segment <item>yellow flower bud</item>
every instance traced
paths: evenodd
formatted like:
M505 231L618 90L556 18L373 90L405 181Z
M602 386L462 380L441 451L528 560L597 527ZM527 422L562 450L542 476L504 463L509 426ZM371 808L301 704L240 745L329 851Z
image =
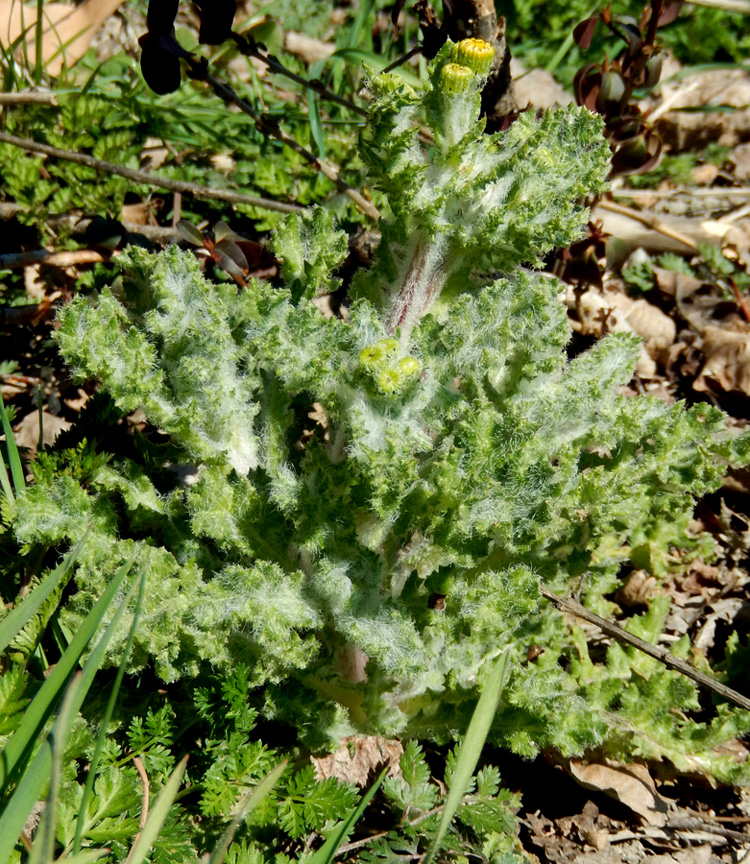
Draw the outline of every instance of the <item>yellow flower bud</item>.
M489 43L476 38L465 39L458 43L456 53L456 63L469 68L477 75L486 75L492 67L495 53L494 47Z
M384 394L391 395L400 390L403 385L403 377L397 369L389 368L380 372L377 377L375 383L379 390Z
M397 365L398 372L405 378L413 378L421 372L421 364L415 357L408 356L401 359Z
M382 94L396 90L403 81L396 76L386 73L380 73L373 78L372 81L373 89Z
M440 71L440 83L443 91L453 95L456 95L464 92L468 89L475 78L475 74L467 66L450 63L442 67Z
M361 350L359 354L359 358L360 364L364 367L372 370L385 365L398 354L399 344L397 340L389 338L381 340L376 343Z

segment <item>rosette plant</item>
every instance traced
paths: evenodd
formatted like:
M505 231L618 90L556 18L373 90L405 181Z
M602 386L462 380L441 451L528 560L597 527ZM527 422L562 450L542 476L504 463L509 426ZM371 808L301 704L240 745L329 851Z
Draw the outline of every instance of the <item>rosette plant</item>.
M121 256L122 277L108 289L73 301L59 313L58 345L77 379L96 379L122 414L140 408L162 436L136 440L131 456L108 463L80 457L92 444L42 459L34 468L36 480L8 514L19 544L74 542L91 525L63 621L74 629L118 564L136 552L148 577L133 653L133 669L150 663L166 682L212 668L250 667L251 697L267 717L291 720L312 747L354 730L448 740L463 731L492 660L508 648L513 670L491 735L525 756L547 746L568 754L599 746L614 754L668 757L684 769L697 757L717 775L735 776L739 769L713 754L713 746L748 725L742 713L722 706L708 726L690 718L698 703L694 686L650 660L614 646L592 659L582 633L540 599L539 584L562 593L582 585L583 602L605 614L624 568L634 564L660 575L707 547L688 531L695 496L717 488L728 462L747 461L749 439L730 436L717 409L622 396L641 348L630 334L613 334L570 361L565 350L571 336L557 281L535 269L549 251L580 238L588 219L583 199L604 189L609 155L600 118L576 106L540 117L524 113L506 132L485 135L479 95L493 58L489 44L470 40L442 47L421 91L388 74L371 77L369 119L361 134L361 155L389 203L374 264L355 276L345 317L325 317L313 300L340 287L335 272L347 254L347 238L324 209L314 208L283 223L273 241L282 264L280 286L250 280L245 288L207 282L193 256L173 246L159 255L136 248ZM660 597L628 627L649 639L657 638L669 605Z

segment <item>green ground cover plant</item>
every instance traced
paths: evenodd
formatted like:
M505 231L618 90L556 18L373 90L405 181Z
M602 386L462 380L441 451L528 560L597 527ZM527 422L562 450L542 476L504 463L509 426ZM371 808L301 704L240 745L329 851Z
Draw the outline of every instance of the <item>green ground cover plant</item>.
M245 288L207 281L193 255L172 246L161 255L134 248L119 257L120 278L62 309L56 339L75 377L102 383L76 427L31 465L33 483L3 484L3 581L12 588L47 550L78 544L70 584L11 647L3 708L6 735L19 728L18 705L41 675L39 642L49 620L61 647L71 641L127 564L144 586L100 616L110 624L106 663L138 676L107 725L95 700L71 721L59 790L58 849L108 848L123 861L138 829L139 789L133 755L140 757L155 788L173 783L183 769L193 789L166 814L154 860L191 861L215 846L247 789L261 783L285 755L262 740L260 724L290 724L297 737L295 756L330 747L354 731L407 738L402 777L382 783L395 828L360 857L368 862L424 851L440 816L412 824L443 801L416 740L450 743L465 733L480 694L504 655L510 671L488 739L528 758L544 747L565 755L595 752L616 759L654 759L725 782L746 782L748 770L715 748L750 728L749 716L724 704L702 705L693 684L642 655L616 645L592 657L583 633L540 599L539 585L563 593L580 588L587 607L607 615L624 569L638 566L659 577L712 549L688 529L695 497L718 488L727 465L750 461L750 437L730 434L718 409L623 396L640 350L637 340L619 333L569 360L570 331L556 281L536 270L547 253L580 237L589 216L582 200L605 189L609 154L599 119L581 108L521 117L505 132L485 136L478 96L493 59L489 45L470 39L440 50L421 89L391 75L371 75L368 120L360 135L360 157L386 205L374 264L354 277L344 316L323 315L321 299L338 290L348 240L329 211L315 207L278 225L272 245L282 264L279 286L251 280ZM300 757L239 829L227 860L288 862L311 831L325 835L357 805L356 791L333 781L318 785ZM467 791L449 849L473 849L494 862L517 862L511 797L494 768L484 767ZM153 426L113 453L107 438L122 415L140 408ZM627 629L654 642L662 631L669 600L657 596ZM100 767L86 805L84 768L104 728ZM678 657L690 655L686 637L671 648ZM178 758L185 748L196 752L186 770Z

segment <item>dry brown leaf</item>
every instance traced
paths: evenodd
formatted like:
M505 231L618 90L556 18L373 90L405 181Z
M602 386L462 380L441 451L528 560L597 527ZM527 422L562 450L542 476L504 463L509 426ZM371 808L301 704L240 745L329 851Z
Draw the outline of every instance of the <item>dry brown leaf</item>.
M644 300L633 300L620 291L603 293L593 287L575 300L574 295L565 298L565 302L574 306L578 315L578 328L584 335L593 335L599 338L608 333L619 332L631 332L643 338L643 347L635 370L641 378L656 378L655 360L672 344L676 335L675 323L658 308Z
M669 100L670 110L660 118L659 130L668 144L679 150L698 149L713 141L726 146L733 146L750 138L750 78L745 71L736 69L715 69L697 73L681 81L672 88L664 87L664 97ZM714 111L704 112L684 109L699 109L705 107L728 107L738 109L734 111Z
M657 359L661 351L667 348L674 342L676 335L676 326L674 320L668 316L657 307L643 299L632 301L625 318L633 332L643 339L645 347L652 359Z
M683 298L687 298L700 289L705 282L698 278L670 270L657 266L653 266L653 270L659 289L666 294Z
M284 48L290 53L299 56L306 64L311 65L321 60L325 60L334 53L336 49L336 44L329 42L325 42L311 37L303 33L292 31L285 34L284 41Z
M572 864L623 864L627 859L622 856L622 848L617 848L609 846L601 850L580 854L573 859Z
M19 447L27 448L31 455L36 453L39 440L39 411L32 411L21 419L14 427L13 432L16 443ZM60 432L69 429L72 424L58 416L43 412L43 444L51 447Z
M656 578L650 575L644 570L633 570L625 583L617 592L615 598L617 603L627 608L642 605L657 594L658 584Z
M750 143L745 143L735 147L730 157L730 161L734 163L735 168L734 173L735 180L739 182L750 180Z
M154 215L155 202L151 201L144 201L131 204L123 204L121 208L120 221L140 226L149 225L157 225L158 223Z
M48 75L59 76L64 64L69 68L81 58L88 48L96 33L107 18L122 4L123 0L86 0L77 6L56 2L45 3L43 9L42 55ZM36 55L35 40L36 4L24 4L16 0L0 0L0 46L9 46L25 33L25 44L17 51L31 62L35 62Z
M27 295L39 304L46 296L48 285L47 281L41 274L41 264L33 264L23 268L24 287Z
M695 184L701 186L706 186L711 184L716 178L720 171L720 167L713 163L706 163L695 167L692 171L693 179Z
M600 791L624 804L640 816L650 825L662 826L666 824L667 818L668 803L657 791L654 782L645 766L635 763L627 765L609 765L597 763L587 763L581 760L570 760L569 767L572 776L585 788Z
M696 391L705 392L711 389L707 379L717 382L725 392L738 391L750 395L750 334L707 325L702 331L703 339L704 365L693 386Z
M331 754L321 758L311 757L316 773L316 779L321 780L333 777L343 782L352 783L364 789L374 774L388 766L388 777L400 776L400 759L404 752L400 741L373 736L353 736L343 739L341 746Z
M648 864L712 864L712 862L718 860L713 857L712 848L710 844L703 845L676 851L670 854L661 854L649 857Z

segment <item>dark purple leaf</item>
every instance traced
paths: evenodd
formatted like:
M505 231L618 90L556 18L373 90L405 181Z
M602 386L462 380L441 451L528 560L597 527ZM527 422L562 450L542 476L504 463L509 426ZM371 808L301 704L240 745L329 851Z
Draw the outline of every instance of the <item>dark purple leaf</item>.
M657 27L663 27L673 22L679 15L685 3L685 0L668 0L663 5L658 20Z
M588 108L590 111L595 112L598 93L601 85L602 75L598 64L591 64L579 69L574 78L574 92L577 104Z
M251 266L256 266L260 261L263 254L263 246L259 243L255 241L242 239L244 240L236 240L235 243L242 251L248 264L248 271Z
M648 131L624 143L618 148L613 155L611 164L612 168L612 176L624 174L641 174L646 173L656 167L661 157L662 149L662 142L659 136L652 131Z
M224 260L226 258L230 259L240 270L243 274L249 270L247 261L244 254L237 244L233 240L225 239L217 243L213 253L221 257L221 266L231 272L225 265Z
M148 33L152 35L164 35L168 36L173 32L175 19L177 14L179 4L179 0L149 0L147 16L147 25Z
M585 50L589 48L599 19L599 14L584 20L578 24L574 30L573 36L576 43L580 48Z
M153 36L147 34L138 39L141 47L141 69L144 79L149 87L156 93L161 95L173 92L179 88L181 81L180 55L171 50L169 44L171 37Z
M200 230L187 220L182 219L178 221L175 226L180 235L188 242L195 246L202 247L204 246L204 238Z
M243 284L245 283L245 271L223 250L221 250L217 247L214 251L213 257L217 265L235 279Z
M391 16L392 25L395 27L397 26L399 16L406 4L406 0L396 0L393 5Z
M619 112L622 106L623 101L627 96L625 83L621 74L615 70L610 70L602 74L601 79L601 84L596 99L595 103L597 111L602 114L610 114Z
M663 55L659 54L655 54L648 59L645 65L643 80L638 86L649 88L653 87L659 82L662 69Z
M232 27L236 10L236 0L195 0L200 12L201 23L199 33L199 40L200 44L218 45L231 38Z

